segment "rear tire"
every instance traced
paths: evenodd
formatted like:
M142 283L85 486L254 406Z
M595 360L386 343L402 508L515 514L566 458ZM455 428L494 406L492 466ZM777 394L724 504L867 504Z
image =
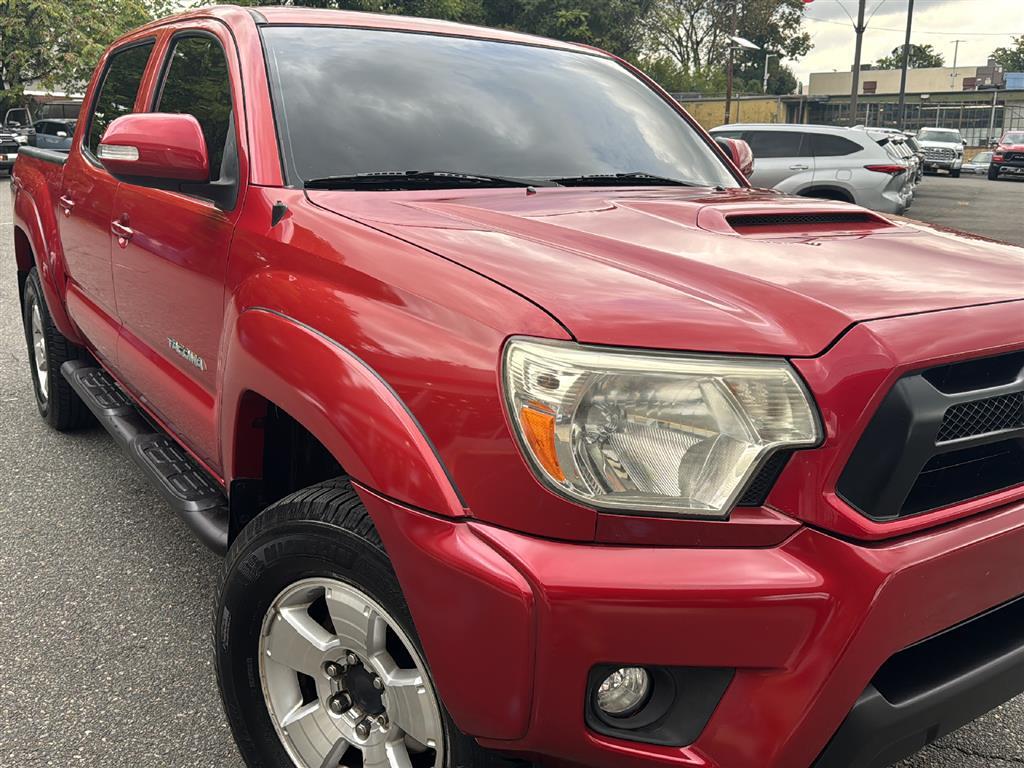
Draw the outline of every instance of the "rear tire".
M994 181L999 179L999 171L998 167L990 165L988 171L988 180Z
M88 353L61 334L52 321L41 286L37 270L34 266L26 279L22 303L22 314L37 410L50 426L59 431L68 431L81 428L94 422L92 414L60 373L60 367L65 361L89 359Z
M401 588L372 520L348 480L341 477L301 490L270 506L241 532L229 550L219 588L214 623L216 669L225 711L242 756L249 768L320 768L321 764L361 765L364 755L376 766L382 741L404 751L415 768L492 768L528 765L486 752L455 726L436 692ZM423 705L422 709L393 708L388 691L401 703L399 678L407 680L416 674L435 706ZM361 737L346 718L354 711L356 719L381 710L391 723L373 725L369 737ZM342 716L330 712L331 697L341 689L363 698ZM356 649L355 663L333 679L326 668ZM377 676L385 694L365 696L369 686L359 684ZM386 651L359 651L377 644L384 633L388 636ZM438 749L424 748L429 734ZM306 742L306 727L315 737ZM354 631L364 623L372 629Z

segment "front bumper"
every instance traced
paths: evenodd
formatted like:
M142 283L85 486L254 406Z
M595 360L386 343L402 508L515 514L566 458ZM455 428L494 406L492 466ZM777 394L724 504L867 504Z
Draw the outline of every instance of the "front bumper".
M1013 160L1009 160L998 163L992 163L993 166L997 168L1000 174L1015 174L1017 175L1024 174L1024 158L1015 158Z
M944 170L949 171L961 169L963 162L963 157L958 157L952 160L932 160L926 159L924 162L924 171L930 171Z
M883 544L860 545L805 527L779 546L755 549L601 546L543 540L480 524L443 519L412 511L361 488L361 492L395 565L438 687L457 724L489 747L545 757L546 763L614 768L622 766L702 766L706 768L807 768L818 759L884 664L899 651L1024 594L1024 571L1018 564L1024 545L1024 503L1013 504L941 529ZM599 663L732 668L737 672L700 737L686 747L653 746L599 736L584 725L584 701L588 672ZM930 728L907 748L915 748L939 731Z

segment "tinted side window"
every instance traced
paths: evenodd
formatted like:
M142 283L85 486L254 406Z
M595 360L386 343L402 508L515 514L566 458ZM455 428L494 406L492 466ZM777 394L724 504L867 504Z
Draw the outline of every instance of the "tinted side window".
M224 51L218 41L208 36L183 37L176 42L157 106L157 112L189 114L194 116L200 124L208 147L212 183L220 179L226 146L232 126L232 105L228 67Z
M805 134L794 131L761 131L753 130L746 134L747 140L750 145L755 158L808 157L810 153L804 140Z
M810 137L813 154L817 157L838 156L843 156L855 153L861 150L861 146L843 137L823 134L811 134Z
M154 44L149 42L141 45L137 45L115 53L111 58L95 101L87 138L87 147L95 155L101 138L107 127L113 120L131 112Z

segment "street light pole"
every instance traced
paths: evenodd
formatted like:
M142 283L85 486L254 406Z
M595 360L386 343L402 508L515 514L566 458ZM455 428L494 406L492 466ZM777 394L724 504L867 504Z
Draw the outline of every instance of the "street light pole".
M854 61L852 75L852 83L850 103L850 125L857 124L858 97L860 84L860 74L863 36L865 29L864 21L866 0L859 0L858 19L854 28L856 32Z
M735 46L730 38L729 54L728 58L726 94L724 110L724 117L723 124L729 124L731 121L731 105L733 94L734 62L734 54ZM738 36L738 10L739 0L734 0L732 14L732 26L733 30L732 35L734 37Z
M901 131L905 129L906 85L909 62L914 0L909 0L907 18L905 44L903 50L902 66L898 106L898 126Z

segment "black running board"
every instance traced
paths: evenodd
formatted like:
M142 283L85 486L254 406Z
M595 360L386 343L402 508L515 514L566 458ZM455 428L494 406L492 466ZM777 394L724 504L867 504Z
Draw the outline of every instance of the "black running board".
M157 486L168 503L206 546L222 555L228 550L229 515L227 501L219 486L188 454L179 444L149 421L127 395L103 369L81 361L67 361L61 367L61 373L98 420Z

